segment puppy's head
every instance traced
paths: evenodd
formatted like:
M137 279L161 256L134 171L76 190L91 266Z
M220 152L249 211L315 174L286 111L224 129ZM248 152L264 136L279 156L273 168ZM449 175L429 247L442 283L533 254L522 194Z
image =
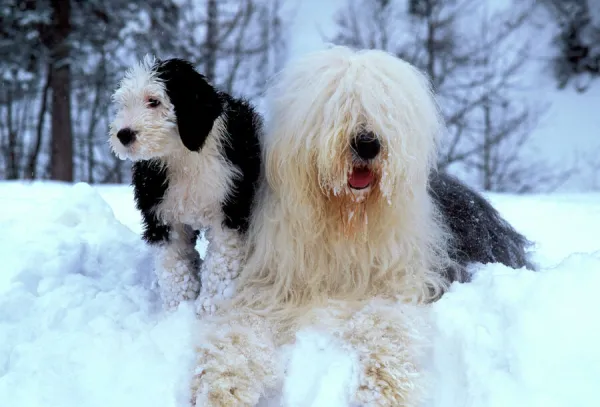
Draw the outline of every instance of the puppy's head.
M179 59L158 60L147 56L143 61L130 69L120 83L112 98L118 111L110 127L110 146L120 159L143 160L158 158L183 152L199 152L212 129L215 121L222 114L222 103L218 93L207 81L205 77L196 71L190 62Z

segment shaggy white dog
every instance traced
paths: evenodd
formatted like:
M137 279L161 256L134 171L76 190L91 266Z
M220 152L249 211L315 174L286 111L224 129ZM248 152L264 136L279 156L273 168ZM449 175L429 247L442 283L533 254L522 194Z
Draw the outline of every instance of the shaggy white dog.
M273 384L280 369L271 346L257 347L258 342L275 346L293 340L293 332L304 326L317 324L344 342L360 363L359 382L349 401L364 406L416 406L422 401L425 388L419 362L420 348L425 344L416 308L441 294L446 286L441 273L452 265L447 249L448 235L428 191L428 176L434 166L438 137L444 126L427 79L415 67L385 52L374 50L355 51L339 46L307 55L290 64L274 79L267 94L269 118L263 147L266 182L262 187L249 233L250 253L241 274L233 308L265 320L260 323L235 323L235 336L223 323L222 334L204 337L199 346L200 359L192 389L201 406L251 406ZM242 355L230 362L227 353ZM270 329L276 334L269 340L264 339Z
M218 301L228 297L235 291L234 284L243 260L245 239L260 173L260 153L259 134L262 130L262 119L247 101L233 97L216 89L187 61L179 59L158 60L149 56L128 71L113 96L117 111L110 130L110 146L117 156L134 162L132 181L136 204L142 215L144 226L143 239L157 250L157 275L163 301L166 309L174 309L181 301L196 300L198 314L213 313ZM194 248L200 229L205 229L210 243L198 278L199 256Z

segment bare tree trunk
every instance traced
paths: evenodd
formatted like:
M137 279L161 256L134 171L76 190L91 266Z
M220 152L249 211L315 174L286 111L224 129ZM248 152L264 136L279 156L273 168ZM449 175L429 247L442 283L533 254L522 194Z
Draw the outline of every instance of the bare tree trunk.
M37 162L42 143L43 131L43 127L47 110L47 104L48 94L51 82L52 72L52 68L49 63L46 79L44 84L41 99L41 103L37 123L35 144L30 154L26 170L25 178L36 179L37 175Z
M260 21L262 21L262 26L260 29L261 43L265 45L265 50L259 60L258 69L258 76L257 81L260 87L264 85L268 81L269 59L269 47L271 43L271 22L270 7L266 6L262 11L263 15L260 17Z
M492 151L494 147L492 140L494 136L493 133L494 131L491 119L491 111L492 107L489 93L486 93L482 101L482 106L484 118L483 143L482 150L482 164L481 169L483 180L483 189L486 191L492 191L492 184L493 171L492 166ZM490 60L490 56L489 52L485 52L483 62L486 72L491 71ZM486 24L482 24L482 37L485 43L488 39L488 32ZM488 17L488 10L485 6L485 16Z
M243 42L246 37L246 33L250 23L254 10L254 6L251 1L247 1L244 9L243 16L239 24L240 28L237 38L234 42L233 53L233 61L229 71L228 77L225 81L224 89L231 94L234 90L234 82L238 73L241 64L243 60L247 55L243 49ZM264 52L268 52L267 44L265 45Z
M436 53L436 27L432 17L433 11L433 5L431 0L426 1L427 15L427 37L426 41L427 55L427 63L426 68L430 79L435 85L436 81L435 69Z
M219 34L218 7L217 0L207 0L207 21L205 43L205 61L204 72L207 78L211 81L215 81L216 75L217 51L219 46L218 41Z
M482 165L483 187L484 191L492 191L492 179L493 173L492 168L492 158L491 156L493 147L492 134L491 111L490 101L487 95L483 103L484 123L484 138L482 150Z
M103 80L99 76L96 81L94 100L92 106L89 119L89 123L86 140L86 146L87 154L86 160L88 176L88 183L94 183L94 168L95 164L94 149L94 136L96 127L99 120L99 112L101 100L101 93L103 90ZM104 57L102 64L105 64ZM98 76L102 75L98 72Z
M12 90L9 84L8 96L6 121L8 129L8 136L6 154L6 179L13 180L18 179L17 152L16 153L17 141L17 132L15 124L13 122L13 103L14 99Z
M51 0L54 17L54 33L55 39L51 50L52 66L53 72L51 76L52 100L52 138L51 142L50 175L51 179L70 182L74 180L73 167L73 144L71 114L71 73L70 69L68 37L71 31L70 20L70 1L64 0Z

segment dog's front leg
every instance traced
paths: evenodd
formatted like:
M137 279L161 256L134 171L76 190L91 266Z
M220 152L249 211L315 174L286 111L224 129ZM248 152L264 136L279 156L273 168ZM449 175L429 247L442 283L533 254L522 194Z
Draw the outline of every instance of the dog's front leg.
M204 261L201 267L200 275L201 281L201 290L196 303L196 311L199 316L209 315L214 314L217 310L217 302L231 298L235 292L235 286L236 280L239 275L242 265L244 253L244 240L238 231L220 228L217 230L208 230L207 235L209 243Z
M355 405L366 407L417 407L425 400L427 383L425 372L421 364L427 342L425 329L427 328L424 309L414 305L402 304L380 299L375 299L361 304L343 302L333 303L326 309L318 311L312 318L312 323L333 334L351 354L355 355L358 364L356 386L350 393L350 401Z
M208 316L202 320L200 334L197 340L197 362L191 384L191 404L195 407L251 407L256 405L262 396L276 388L283 375L282 365L279 360L274 341L274 329L267 319L254 315L227 310L225 316L217 319L213 316Z
M174 224L169 227L168 238L157 247L156 273L164 307L168 310L174 310L183 301L195 300L200 290L200 284L197 275L201 260L199 255L195 248L198 233L188 226L183 224Z

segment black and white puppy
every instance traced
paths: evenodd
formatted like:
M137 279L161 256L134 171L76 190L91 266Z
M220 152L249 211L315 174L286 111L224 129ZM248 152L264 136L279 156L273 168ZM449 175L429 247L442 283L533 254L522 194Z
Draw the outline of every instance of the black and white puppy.
M260 174L261 160L259 137L262 130L262 119L248 102L217 90L187 61L179 59L158 60L148 56L129 70L112 97L118 111L110 129L110 145L117 157L134 161L132 180L136 205L142 214L144 226L143 239L157 249L156 270L162 298L166 309L173 309L182 301L196 299L197 313L214 312L214 300L228 297L233 293L235 280L242 264L245 236ZM205 228L209 244L205 260L201 262L195 246L199 231ZM196 277L200 266L200 280Z

